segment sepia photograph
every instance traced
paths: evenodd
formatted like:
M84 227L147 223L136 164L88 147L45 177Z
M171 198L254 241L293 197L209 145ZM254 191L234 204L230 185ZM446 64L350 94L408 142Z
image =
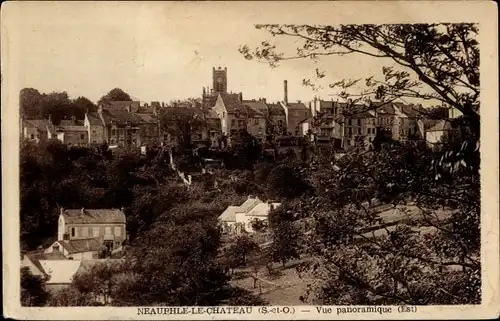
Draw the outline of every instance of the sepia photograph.
M456 3L457 14L453 16L453 2L436 2L431 16L419 7L388 1L378 7L372 2L174 2L25 2L4 3L2 13L2 110L3 257L8 270L9 310L18 318L24 309L36 308L23 317L37 318L34 312L57 307L76 308L84 319L86 308L130 308L126 314L116 314L114 318L333 318L416 318L423 309L442 306L477 308L493 318L499 314L498 191L498 113L497 18L494 5ZM386 19L371 18L370 7ZM493 23L481 23L488 16Z

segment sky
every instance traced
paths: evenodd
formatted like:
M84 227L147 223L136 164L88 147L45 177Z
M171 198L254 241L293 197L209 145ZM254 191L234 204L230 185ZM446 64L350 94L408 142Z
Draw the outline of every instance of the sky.
M95 102L108 91L116 87L123 89L134 98L144 102L173 100L201 96L202 86L212 86L212 67L228 67L228 91L242 92L245 99L265 97L269 101L283 100L283 81L288 79L288 91L289 101L311 101L315 95L323 99L333 99L336 93L329 88L314 93L310 88L302 86L302 79L314 77L316 68L327 71L324 83L380 75L382 66L392 65L390 61L359 55L324 58L317 64L309 60L288 61L273 69L269 65L245 59L238 49L243 44L254 46L265 40L271 39L267 32L255 29L254 23L313 22L319 23L328 17L320 17L306 5L294 10L287 10L272 3L256 5L251 2L232 5L224 2L216 3L163 3L111 2L95 3L87 2L65 3L37 2L30 5L19 6L8 16L10 24L6 37L11 47L10 53L16 60L16 88L33 87L41 92L66 91L72 97L84 96ZM278 47L287 50L297 47L293 41L280 38Z

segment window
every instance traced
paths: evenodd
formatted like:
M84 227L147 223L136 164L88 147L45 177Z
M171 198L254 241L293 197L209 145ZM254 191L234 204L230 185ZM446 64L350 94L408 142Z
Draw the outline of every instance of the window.
M76 230L73 226L73 228L71 228L71 237L75 237L76 235Z
M111 227L107 226L106 228L105 226L105 235L110 235L111 233Z
M231 126L234 127L236 124L236 120L233 119L231 122Z
M348 129L348 134L351 135L352 135L352 129L350 126Z
M98 237L99 235L99 227L93 227L93 237Z
M91 133L96 134L96 131L94 130L91 131L93 132Z
M34 139L34 134L31 134L31 139Z
M93 143L97 143L94 139L93 142Z
M88 234L89 232L88 227L82 227L82 237L86 237L90 236Z
M254 120L254 124L257 125L258 125L259 122L257 118L255 119Z
M361 119L359 119L357 121L359 127L361 124Z
M117 226L115 226L114 229L114 235L117 236L121 236L121 227Z
M115 142L115 140L113 138L111 141L111 144L114 144Z
M111 135L116 135L116 129L112 129L111 131Z
M357 129L358 135L361 134L361 128L358 127Z
M351 125L351 119L348 120L348 125Z
M84 134L80 134L80 139L84 139L85 135L84 137Z
M59 250L59 246L60 245L57 244L53 245L52 249L53 247L53 251L58 252Z

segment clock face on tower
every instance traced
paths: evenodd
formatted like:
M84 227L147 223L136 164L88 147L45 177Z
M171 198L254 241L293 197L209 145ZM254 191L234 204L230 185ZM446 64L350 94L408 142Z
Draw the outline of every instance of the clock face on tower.
M220 83L222 83L222 78L218 77L220 78L217 78L217 82Z

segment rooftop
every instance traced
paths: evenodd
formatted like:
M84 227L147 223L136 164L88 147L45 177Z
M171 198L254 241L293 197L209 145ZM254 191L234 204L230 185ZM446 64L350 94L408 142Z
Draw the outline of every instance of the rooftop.
M91 224L98 223L126 223L126 219L125 215L123 211L119 209L83 209L62 209L61 212L65 220L66 224Z
M72 282L74 274L76 273L80 266L81 262L78 260L41 260L40 263L43 269L50 278L45 282L48 284L69 284Z
M85 252L96 252L102 250L104 247L97 238L90 238L86 239L81 239L67 240L57 241L69 254Z

